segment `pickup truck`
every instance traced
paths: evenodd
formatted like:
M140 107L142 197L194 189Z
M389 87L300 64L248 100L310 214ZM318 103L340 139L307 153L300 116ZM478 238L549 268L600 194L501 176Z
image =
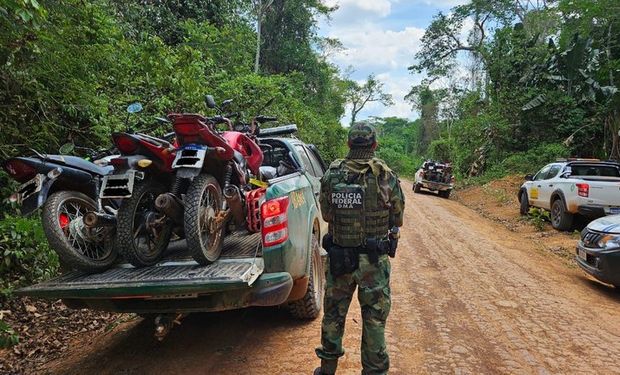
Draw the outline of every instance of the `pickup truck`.
M201 266L194 262L187 252L183 241L174 241L169 247L163 261L153 267L135 268L128 264L119 264L104 272L96 274L70 272L45 282L18 290L17 294L50 299L61 299L68 307L76 309L85 308L115 312L129 312L147 315L169 316L194 312L211 312L257 306L287 305L293 315L301 319L313 319L319 315L323 297L325 251L319 246L327 227L320 214L318 200L321 178L326 168L316 148L290 136L297 128L293 126L261 130L259 143L264 153L264 160L261 173L266 184L265 197L261 205L261 218L263 225L268 218L271 222L258 233L235 231L225 237L221 258L208 266Z
M591 220L612 214L620 214L620 164L616 162L602 161L595 159L576 159L560 161L546 165L534 176L530 175L526 176L526 181L521 187L518 193L521 214L526 216L531 206L550 211L552 225L556 230L568 231L572 229L573 220L575 215L581 215Z
M592 222L582 231L580 240L577 246L576 253L576 262L584 271L597 279L601 282L614 285L620 291L620 215L613 215L597 219Z
M440 197L449 198L454 186L454 177L452 174L452 166L448 163L443 163L427 160L415 174L415 181L413 185L413 189L415 193L419 193L422 188L431 191L436 191Z

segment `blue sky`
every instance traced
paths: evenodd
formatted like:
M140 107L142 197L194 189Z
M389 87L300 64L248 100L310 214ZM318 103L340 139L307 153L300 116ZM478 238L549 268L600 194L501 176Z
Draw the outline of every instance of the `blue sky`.
M376 103L371 103L357 116L360 120L373 116L395 116L414 119L419 116L404 99L412 86L419 83L423 77L411 74L407 69L414 61L414 55L419 50L421 37L435 14L440 11L448 12L451 7L466 2L461 0L325 0L326 5L338 5L339 9L332 15L331 21L321 21L319 31L321 35L339 39L343 44L344 50L330 55L329 59L344 71L351 66L354 70L351 79L362 81L373 72L385 85L386 91L393 95L395 106L385 107ZM348 114L341 122L348 124Z

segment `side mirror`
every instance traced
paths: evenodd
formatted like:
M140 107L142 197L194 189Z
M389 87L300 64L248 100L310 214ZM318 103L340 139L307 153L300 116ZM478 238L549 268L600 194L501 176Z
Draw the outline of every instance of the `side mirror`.
M138 102L137 102L130 104L127 108L127 112L131 114L141 112L143 108L142 104Z
M228 107L233 101L232 99L228 99L228 100L223 101L221 105L221 108L222 110Z
M211 95L206 95L205 99L207 107L210 108L217 108L217 105L215 101L213 96Z
M59 152L61 155L65 155L72 154L75 149L75 144L71 143L65 143L59 148Z
M534 180L534 176L530 174L529 174L525 176L525 180L528 181L532 181Z

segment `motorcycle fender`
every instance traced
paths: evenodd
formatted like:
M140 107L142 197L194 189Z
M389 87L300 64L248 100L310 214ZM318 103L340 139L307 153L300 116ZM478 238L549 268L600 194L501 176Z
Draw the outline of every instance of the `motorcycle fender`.
M177 168L176 171L178 177L192 180L201 173L201 169L193 168Z
M43 179L40 190L37 193L33 194L22 201L22 203L20 211L23 216L27 216L31 214L38 209L44 205L48 198L50 190L52 186L58 177L50 178L46 175Z

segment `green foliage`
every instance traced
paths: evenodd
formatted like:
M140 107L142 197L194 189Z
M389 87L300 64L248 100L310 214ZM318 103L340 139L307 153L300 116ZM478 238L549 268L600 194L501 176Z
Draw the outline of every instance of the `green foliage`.
M19 336L15 332L10 326L0 319L0 349L8 348L15 345L19 343Z
M414 151L417 133L418 122L412 122L408 120L394 117L388 117L390 118L376 119L371 123L376 127L378 134L378 143L377 156L386 161L391 168L401 175L406 176L412 176L423 161Z
M430 79L413 88L407 97L421 113L422 124L417 137L418 153L436 158L449 158L454 162L458 175L481 182L510 173L530 172L559 156L614 158L620 159L620 101L618 71L620 64L620 17L610 9L617 9L617 1L560 0L557 7L541 3L522 8L509 1L487 1L471 0L465 4L454 7L449 14L438 14L426 31L412 70L425 71ZM460 57L469 56L471 65L465 83L452 79L460 62ZM440 78L451 81L448 86L436 90L430 83ZM473 21L468 38L461 38L466 18Z
M531 208L528 214L527 219L538 231L544 231L546 225L550 220L550 211L544 210L537 208Z
M32 218L27 218L12 216L7 216L0 221L0 299L5 295L9 294L13 288L51 277L57 272L59 264L56 253L50 249L46 240L38 217Z

